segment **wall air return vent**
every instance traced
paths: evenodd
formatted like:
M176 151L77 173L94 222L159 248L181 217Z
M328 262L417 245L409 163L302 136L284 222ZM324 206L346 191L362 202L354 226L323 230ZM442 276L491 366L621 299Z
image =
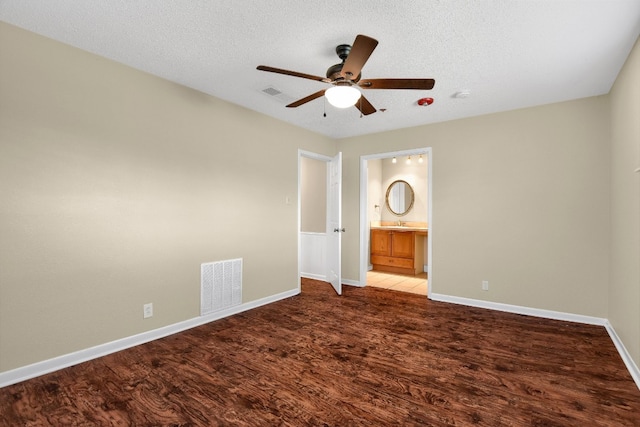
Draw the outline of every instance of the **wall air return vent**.
M201 264L201 314L202 316L242 304L242 258L230 260L222 261Z

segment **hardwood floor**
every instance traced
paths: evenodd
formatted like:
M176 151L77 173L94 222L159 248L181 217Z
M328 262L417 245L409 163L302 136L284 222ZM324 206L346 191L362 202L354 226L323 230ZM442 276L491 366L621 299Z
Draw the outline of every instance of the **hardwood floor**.
M11 386L0 389L0 425L17 426L373 426L640 426L640 393L603 327L555 321L430 301L423 296L374 288L345 287L343 297L336 296L329 284L305 279L300 295L133 348Z

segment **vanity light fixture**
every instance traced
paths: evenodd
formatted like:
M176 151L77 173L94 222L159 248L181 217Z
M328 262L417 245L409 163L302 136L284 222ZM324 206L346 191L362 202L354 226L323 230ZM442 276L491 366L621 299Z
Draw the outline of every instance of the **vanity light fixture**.
M392 162L393 164L397 163L397 160L395 156L392 158Z
M420 163L423 163L423 157L421 153L419 156L418 162Z
M411 156L408 156L407 161L406 159L406 164L409 165L411 164Z

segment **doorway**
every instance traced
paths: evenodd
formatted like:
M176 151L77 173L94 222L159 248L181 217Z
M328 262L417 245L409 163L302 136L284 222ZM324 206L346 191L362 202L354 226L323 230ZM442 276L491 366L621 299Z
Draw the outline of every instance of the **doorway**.
M361 156L360 177L360 285L379 287L429 296L431 292L432 262L432 176L432 153L430 147L383 153ZM420 231L416 234L424 235L423 248L417 246L416 256L423 257L425 265L419 265L411 271L399 270L379 265L372 264L371 247L371 229L385 228L402 224L400 231ZM395 208L387 203L387 193L391 184L398 181L406 181L415 193L414 205L406 212L394 212ZM380 262L379 257L373 257L376 262ZM416 265L421 261L416 259Z
M298 159L298 289L302 290L300 281L302 277L329 282L338 295L342 295L341 258L341 239L343 231L341 213L341 191L342 181L341 176L342 152L332 157L305 151L299 150Z

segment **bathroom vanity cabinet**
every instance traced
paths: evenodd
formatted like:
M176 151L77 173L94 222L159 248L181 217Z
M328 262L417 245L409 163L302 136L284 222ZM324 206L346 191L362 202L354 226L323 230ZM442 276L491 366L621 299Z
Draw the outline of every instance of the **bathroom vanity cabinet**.
M370 237L371 253L370 259L373 266L373 270L404 274L415 275L424 271L425 239L428 232L415 230L384 228L372 228Z

